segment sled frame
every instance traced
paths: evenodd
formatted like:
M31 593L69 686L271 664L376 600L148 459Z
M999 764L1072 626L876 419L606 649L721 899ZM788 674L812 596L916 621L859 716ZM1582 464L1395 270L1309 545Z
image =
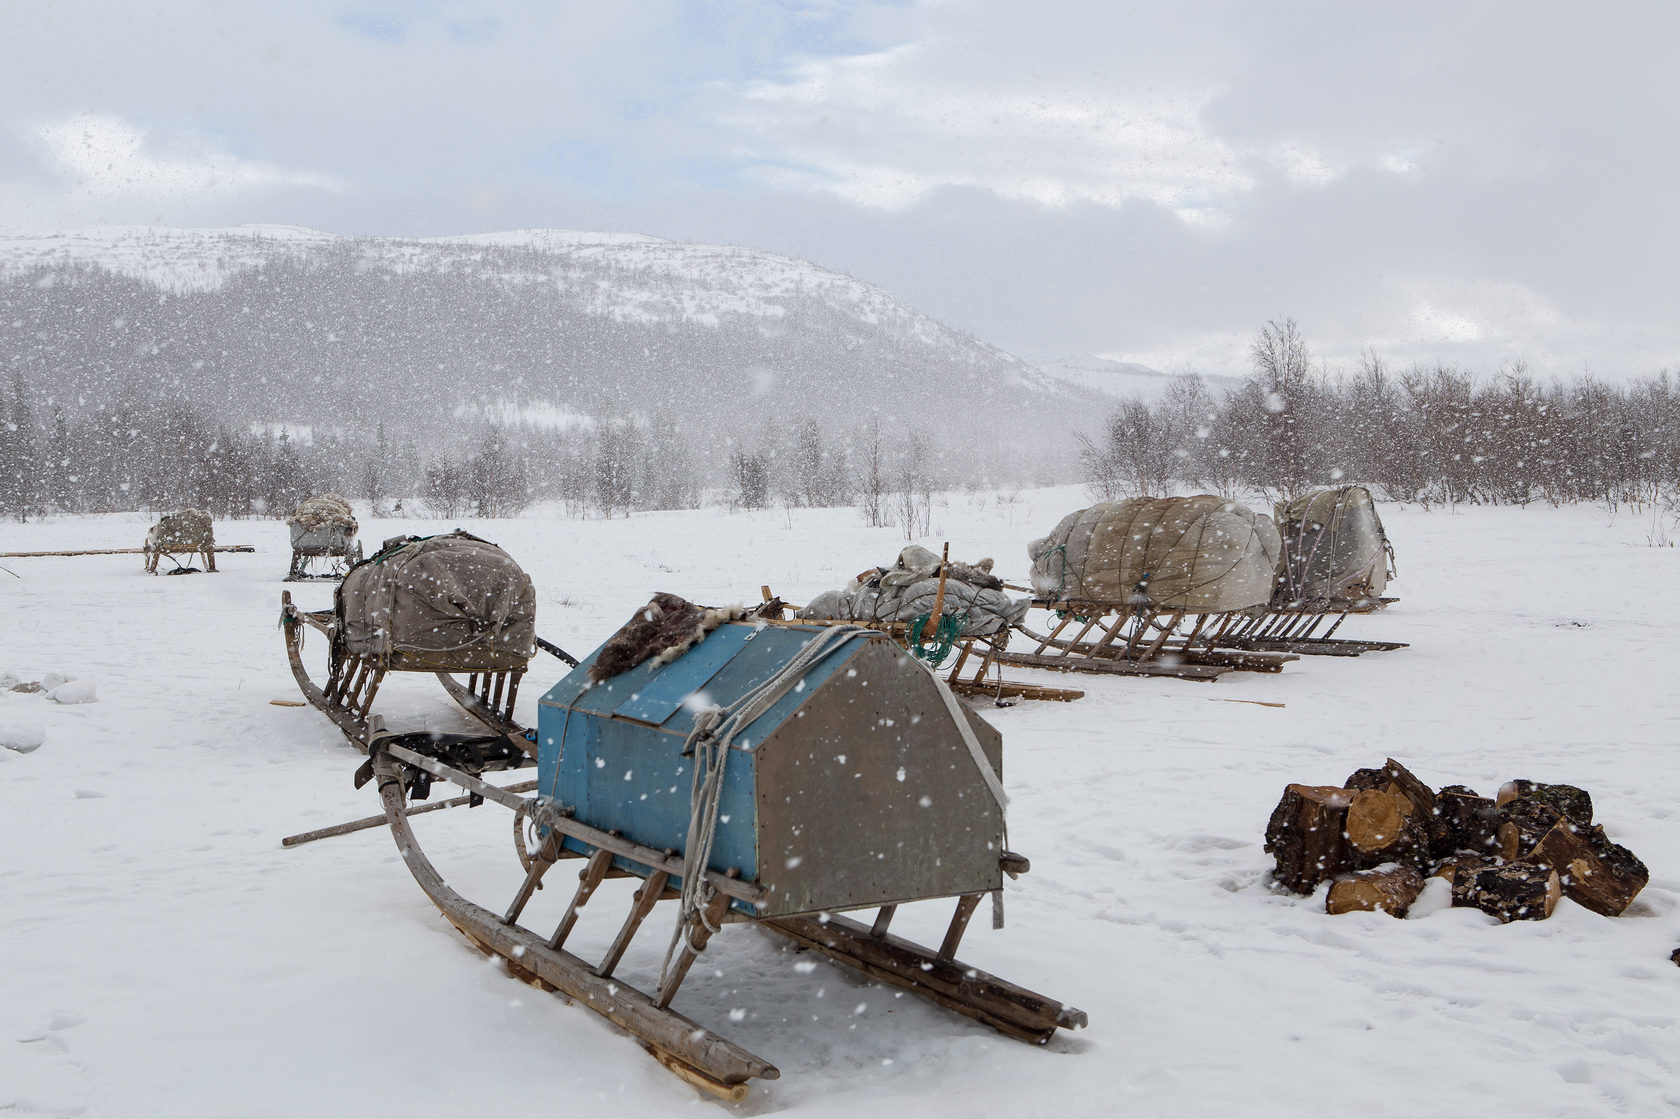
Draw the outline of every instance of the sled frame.
M1002 663L1064 671L1136 676L1161 676L1192 680L1213 680L1230 671L1278 672L1298 656L1290 652L1230 650L1220 647L1226 633L1244 617L1238 612L1191 614L1187 611L1092 602L1035 600L1033 605L1057 615L1056 623L1047 635L1020 623L1015 628L1036 645L1030 653L1001 650L995 658Z
M649 995L613 977L635 935L660 901L675 898L683 860L673 851L655 851L615 833L599 830L552 809L540 798L525 798L417 751L376 738L369 758L390 830L410 873L446 919L486 953L501 957L513 975L604 1016L637 1039L661 1065L701 1090L735 1103L746 1097L753 1079L774 1080L781 1074L775 1066L672 1009L670 1004L715 927L752 923L882 982L910 991L1015 1038L1043 1044L1059 1029L1085 1027L1087 1014L971 967L954 957L982 894L960 895L940 948L932 950L887 932L897 905L880 906L872 926L827 913L759 920L731 902L759 908L767 896L762 887L729 872L706 871L707 884L716 892L704 912L693 919L661 986ZM501 914L469 901L446 884L420 846L409 821L406 790L416 769L515 811L517 827L526 816L548 831L511 903ZM628 875L643 878L620 929L602 960L593 964L564 947L584 908L605 878ZM518 924L525 907L552 866L566 860L583 861L575 893L552 935ZM1005 852L1001 864L1012 877L1028 869L1025 858ZM563 845L567 840L587 849L587 855Z
M1221 647L1240 650L1280 652L1310 655L1358 656L1366 652L1390 651L1408 647L1408 643L1338 639L1333 636L1349 616L1374 614L1398 599L1365 597L1357 599L1329 600L1305 600L1276 604L1263 615L1247 619L1227 632L1221 639ZM1318 632L1328 622L1328 628Z

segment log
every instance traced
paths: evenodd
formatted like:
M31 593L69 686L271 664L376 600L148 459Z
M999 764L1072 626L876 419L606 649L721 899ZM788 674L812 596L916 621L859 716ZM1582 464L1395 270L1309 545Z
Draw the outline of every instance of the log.
M1429 837L1421 816L1405 795L1385 789L1361 789L1354 792L1346 814L1345 828L1353 866L1367 869L1389 861L1422 867L1428 865L1430 846Z
M1649 870L1630 850L1608 839L1601 826L1580 827L1565 819L1552 828L1534 848L1528 857L1530 861L1550 867L1558 872L1564 894L1580 905L1606 916L1619 916L1649 881Z
M1441 861L1433 871L1432 876L1444 878L1450 886L1455 886L1460 877L1472 875L1497 864L1492 856L1468 852L1460 852Z
M1503 806L1512 801L1525 797L1538 799L1552 806L1561 814L1581 826L1591 825L1593 821L1593 807L1590 795L1584 790L1571 785L1542 783L1520 779L1507 782L1497 793L1497 805Z
M1331 885L1326 900L1326 911L1333 915L1364 911L1381 911L1402 919L1423 889L1424 878L1415 867L1395 865L1387 867L1357 872L1340 878Z
M1481 796L1467 786L1455 785L1442 788L1436 795L1436 808L1447 833L1443 849L1436 852L1438 858L1465 852L1491 856L1497 849L1497 817L1495 800Z
M1336 876L1349 868L1349 851L1345 832L1348 809L1355 794L1339 787L1290 784L1286 788L1267 825L1264 850L1275 857L1274 879L1284 888L1299 894L1308 894L1322 881Z
M1437 856L1449 853L1447 822L1440 817L1435 792L1403 765L1389 757L1381 767L1356 770L1344 783L1345 787L1358 790L1383 790L1403 796L1413 809L1410 814L1418 817L1427 832L1429 850Z
M1565 818L1563 813L1547 800L1535 795L1521 795L1499 804L1496 809L1498 850L1506 861L1522 860L1557 823Z
M1562 894L1559 876L1551 867L1524 862L1511 862L1459 876L1453 887L1453 906L1458 907L1475 907L1505 923L1517 920L1537 920L1549 917Z

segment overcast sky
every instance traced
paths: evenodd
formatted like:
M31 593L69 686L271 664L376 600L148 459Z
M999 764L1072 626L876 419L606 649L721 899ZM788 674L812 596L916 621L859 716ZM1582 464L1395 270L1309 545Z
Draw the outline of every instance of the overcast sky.
M1089 352L1177 371L1245 372L1247 342L1268 318L1294 316L1317 357L1346 368L1368 347L1400 364L1445 359L1490 375L1516 359L1543 375L1591 372L1611 379L1680 367L1679 84L1673 74L1680 6L1664 3L1118 3L1101 0L811 0L805 3L512 0L458 2L6 2L0 8L0 227L33 229L96 223L296 223L340 233L425 236L535 227L624 230L688 241L737 243L802 257L872 282L946 323L1031 358Z

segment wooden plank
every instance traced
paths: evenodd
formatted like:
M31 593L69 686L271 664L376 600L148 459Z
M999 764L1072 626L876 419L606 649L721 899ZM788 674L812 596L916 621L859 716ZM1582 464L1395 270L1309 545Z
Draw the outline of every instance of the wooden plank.
M647 877L634 895L632 905L624 923L595 972L602 978L609 978L616 969L637 930L663 895L670 876L667 872L660 870ZM663 1004L656 999L655 1005L663 1008Z
M26 558L71 557L102 555L146 554L146 548L119 548L117 549L90 549L59 551L37 551L0 553L0 558ZM213 547L212 551L218 553L255 553L255 547L248 545L219 545ZM187 554L184 548L180 554Z
M1046 668L1054 671L1139 676L1167 676L1193 680L1212 680L1232 669L1228 666L1209 664L1150 662L1130 662L1062 655L1056 656L1007 652L999 653L996 659L1003 663L1026 667Z

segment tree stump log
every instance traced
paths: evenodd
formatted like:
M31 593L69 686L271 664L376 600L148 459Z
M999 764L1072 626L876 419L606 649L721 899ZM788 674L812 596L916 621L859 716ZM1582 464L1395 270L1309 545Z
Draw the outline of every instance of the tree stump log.
M1310 893L1320 882L1348 870L1348 848L1345 832L1347 812L1355 793L1336 787L1289 784L1267 824L1264 850L1275 857L1274 879L1284 888L1299 894Z
M1541 783L1522 779L1508 781L1498 792L1496 799L1499 806L1523 798L1534 798L1549 804L1561 814L1582 827L1593 824L1593 807L1591 797L1585 790L1570 785Z
M1517 920L1539 920L1550 916L1562 892L1559 876L1551 867L1521 862L1507 863L1458 876L1453 885L1453 906L1475 907L1505 923Z
M1429 838L1421 816L1406 796L1386 789L1363 789L1354 792L1346 813L1346 834L1353 864L1356 869L1370 868L1386 862L1395 862L1422 867L1429 862Z
M1497 808L1494 799L1480 796L1474 790L1462 785L1446 786L1436 794L1436 806L1446 834L1442 847L1433 852L1438 859L1461 852L1492 856L1497 850Z
M1558 873L1565 896L1591 910L1606 916L1619 916L1649 881L1649 870L1630 850L1609 840L1600 826L1581 827L1565 819L1545 835L1528 856L1529 861L1548 866Z
M1395 865L1357 872L1338 879L1331 885L1326 900L1326 911L1332 915L1363 911L1381 911L1402 919L1423 889L1424 878L1415 867Z
M1402 796L1412 807L1412 815L1417 816L1426 830L1430 850L1438 856L1451 852L1447 847L1448 827L1438 810L1436 793L1403 765L1389 757L1382 767L1356 770L1344 783L1345 787L1356 790L1384 790Z

